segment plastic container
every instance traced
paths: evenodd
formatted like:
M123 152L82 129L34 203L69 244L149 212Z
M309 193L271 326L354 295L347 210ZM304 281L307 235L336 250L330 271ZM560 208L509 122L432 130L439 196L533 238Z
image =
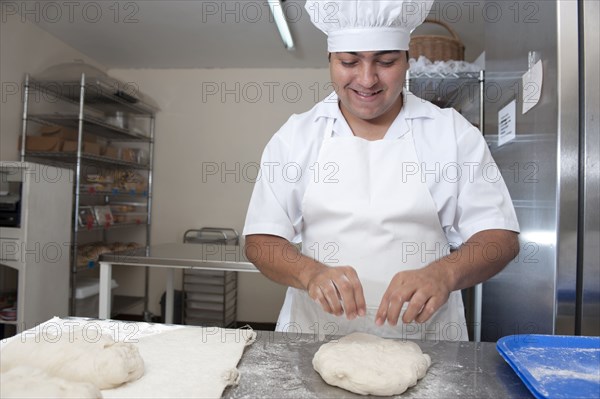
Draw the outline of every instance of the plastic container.
M80 279L79 277L75 294L76 302L75 316L80 317L98 318L99 302L99 278L85 277ZM118 285L115 280L111 280L111 294L114 295L114 289L118 287Z
M535 397L539 399L564 398L597 398L600 391L600 337L532 335L514 335L502 337L497 343L497 350L512 368Z

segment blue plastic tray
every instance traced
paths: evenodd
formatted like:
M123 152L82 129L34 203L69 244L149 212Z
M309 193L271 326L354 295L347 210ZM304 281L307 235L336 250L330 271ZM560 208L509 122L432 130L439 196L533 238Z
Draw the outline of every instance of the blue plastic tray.
M559 336L543 335L512 335L501 338L497 343L497 350L513 369L536 398L600 398L600 337Z

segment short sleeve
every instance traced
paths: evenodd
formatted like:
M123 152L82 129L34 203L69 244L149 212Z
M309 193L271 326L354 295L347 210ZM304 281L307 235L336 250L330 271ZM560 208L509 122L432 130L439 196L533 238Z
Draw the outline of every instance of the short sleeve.
M262 234L275 235L296 243L301 242L304 224L303 211L303 198L312 175L311 170L317 159L323 139L323 135L327 122L327 115L331 113L331 109L338 110L337 103L324 100L313 107L310 111L300 114L293 114L267 144L261 158L260 171L255 184L247 212L243 235Z
M289 213L288 207L291 185L281 178L281 166L285 165L289 158L289 146L285 143L280 135L276 134L268 143L262 155L260 172L257 177L247 212L243 235L262 234L274 235L292 241L296 235L295 228Z
M460 121L456 123L457 131L457 142L458 162L462 169L462 177L459 182L454 227L462 239L466 240L476 233L487 229L501 229L519 232L519 226L511 198L501 173L491 154L487 145L479 130L474 127L467 122L462 123L462 117L455 115Z

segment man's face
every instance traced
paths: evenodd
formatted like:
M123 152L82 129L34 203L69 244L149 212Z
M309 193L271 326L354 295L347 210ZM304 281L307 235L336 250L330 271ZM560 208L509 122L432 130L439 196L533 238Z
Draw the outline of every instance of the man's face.
M378 118L387 116L391 112L398 112L399 108L393 106L399 104L408 66L405 51L378 51L376 52L349 52L331 53L330 64L330 71L332 82L340 100L342 110L345 114L349 113L354 117L375 122Z

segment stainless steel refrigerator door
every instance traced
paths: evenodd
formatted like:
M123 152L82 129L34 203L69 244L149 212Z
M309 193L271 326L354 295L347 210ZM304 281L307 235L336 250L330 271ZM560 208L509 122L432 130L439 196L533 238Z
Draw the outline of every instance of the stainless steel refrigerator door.
M579 52L578 44L579 36L578 1L562 0L556 3L558 17L557 22L558 101L558 137L557 160L558 165L557 208L557 269L556 292L555 334L570 335L576 333L577 269L578 213L579 189Z
M600 3L596 1L584 1L581 5L583 13L583 64L582 72L584 76L583 86L582 123L582 171L583 177L582 194L583 198L581 219L582 227L580 231L583 235L582 241L581 264L581 296L580 331L582 335L600 335L600 212L599 208L600 200L600 163L599 159L600 149L600 61L599 57L600 29L598 23L600 19Z
M494 341L505 335L523 333L574 334L576 294L577 244L578 97L577 1L532 1L528 2L493 2L495 7L501 7L500 19L485 23L486 77L485 104L485 135L514 201L521 228L521 253L504 271L483 285L482 341ZM543 84L539 103L526 114L522 114L523 93L522 76L529 69L530 52L543 63ZM516 139L499 147L497 143L498 111L512 100L516 100ZM515 6L521 11L517 15Z

